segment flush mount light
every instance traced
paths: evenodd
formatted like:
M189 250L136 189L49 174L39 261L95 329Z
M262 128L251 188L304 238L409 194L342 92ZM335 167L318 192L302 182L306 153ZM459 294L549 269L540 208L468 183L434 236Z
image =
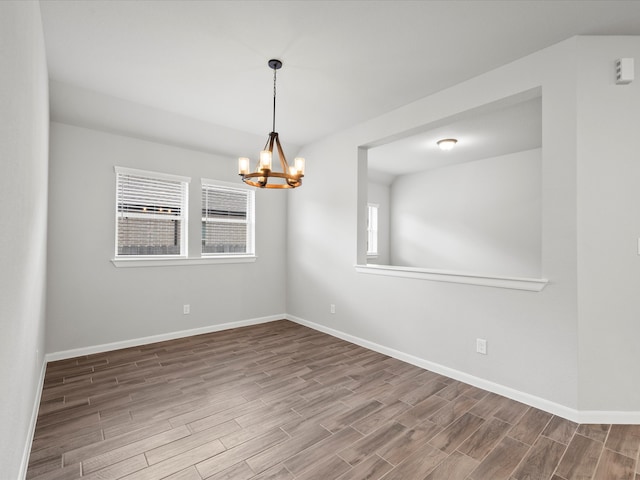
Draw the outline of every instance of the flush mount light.
M446 151L453 149L457 142L457 139L452 138L448 138L446 139L442 139L437 142L437 144L440 148L441 150Z
M246 157L239 158L239 174L244 182L249 185L261 188L295 188L301 185L305 169L305 159L300 157L294 159L294 164L290 167L287 162L280 143L279 136L275 128L276 92L276 71L282 67L282 61L275 59L268 60L268 65L273 71L273 103L272 130L268 138L264 148L261 152L256 168L252 173L250 170L250 159ZM272 167L272 162L274 146L275 145L280 162L281 171L275 171Z

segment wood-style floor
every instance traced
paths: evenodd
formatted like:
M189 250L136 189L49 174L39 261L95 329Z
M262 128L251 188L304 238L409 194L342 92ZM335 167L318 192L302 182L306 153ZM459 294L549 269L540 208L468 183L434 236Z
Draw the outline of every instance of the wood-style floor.
M536 409L284 320L270 323L60 361L48 364L28 473L28 479L160 479L183 480L211 479L430 480L539 480L640 480L638 465L640 426L579 425Z

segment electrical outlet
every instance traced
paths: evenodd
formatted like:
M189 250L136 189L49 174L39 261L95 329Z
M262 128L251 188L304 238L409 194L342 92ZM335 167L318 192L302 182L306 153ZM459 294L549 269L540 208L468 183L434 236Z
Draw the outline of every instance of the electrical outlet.
M335 314L336 312L335 304L330 304L330 312L331 314Z
M190 314L190 305L188 304L184 304L183 307L183 314L186 315Z
M487 342L485 339L477 338L476 343L476 352L482 354L486 355L487 353Z

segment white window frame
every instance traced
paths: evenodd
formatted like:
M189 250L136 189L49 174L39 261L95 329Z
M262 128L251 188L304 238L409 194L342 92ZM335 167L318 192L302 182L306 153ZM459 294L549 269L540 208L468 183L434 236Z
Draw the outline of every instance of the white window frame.
M191 179L187 177L164 173L115 166L114 170L116 174L115 217L115 253L114 261L131 262L154 260L170 260L187 258L188 252L188 198L189 184ZM118 219L124 215L119 208L122 193L121 182L124 176L134 176L148 179L181 183L181 190L180 215L173 216L180 221L180 243L179 254L155 255L124 255L118 253ZM130 215L141 218L146 217L151 217L155 214L135 213Z
M217 258L222 259L227 258L231 259L236 258L255 258L255 190L241 185L203 178L201 181L201 187L202 193L200 202L201 222L201 254L202 258ZM202 212L207 206L203 204L206 190L216 190L214 189L235 193L241 193L246 196L247 204L247 214L245 220L232 218L226 219L216 218L215 221L220 222L239 223L246 224L246 240L245 238L246 250L243 252L204 252L204 239L202 236L202 224L210 220L206 216L202 216Z
M368 203L367 206L367 257L378 257L379 224L378 222L379 212L379 204L372 203Z

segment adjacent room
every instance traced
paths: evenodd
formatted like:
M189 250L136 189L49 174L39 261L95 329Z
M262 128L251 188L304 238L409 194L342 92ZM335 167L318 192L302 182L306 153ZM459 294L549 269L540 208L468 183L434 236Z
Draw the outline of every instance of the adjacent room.
M0 272L0 378L6 387L0 399L0 480L127 479L135 480L272 479L637 480L640 476L640 188L640 86L634 63L640 56L640 1L382 1L9 0L0 3L0 196L4 201Z

